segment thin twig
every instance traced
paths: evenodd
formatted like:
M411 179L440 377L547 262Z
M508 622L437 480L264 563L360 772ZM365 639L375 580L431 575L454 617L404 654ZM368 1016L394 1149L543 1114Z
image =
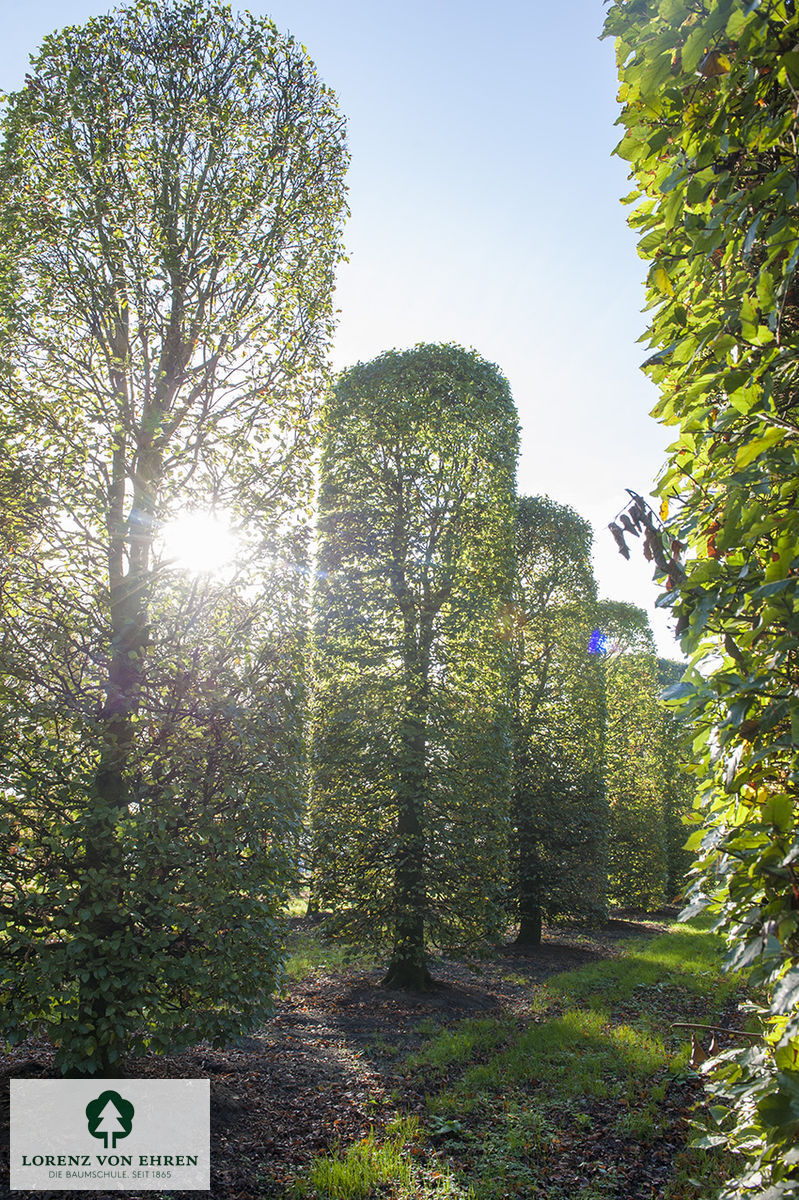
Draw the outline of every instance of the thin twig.
M683 1022L675 1022L670 1024L670 1028L680 1028L700 1030L708 1032L724 1033L734 1036L738 1036L755 1040L762 1040L763 1035L741 1030L737 1030L726 1027L719 1027L711 1025Z

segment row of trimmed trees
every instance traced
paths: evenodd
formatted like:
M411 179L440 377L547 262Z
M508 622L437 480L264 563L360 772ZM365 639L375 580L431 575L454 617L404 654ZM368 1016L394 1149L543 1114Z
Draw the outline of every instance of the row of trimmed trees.
M657 702L661 681L646 615L629 604L598 602L591 564L591 528L571 510L546 498L515 499L514 486L518 422L506 380L476 354L451 345L424 345L403 353L391 352L346 371L331 390L323 412L317 552L312 601L310 758L313 903L329 912L331 930L353 941L373 943L391 954L386 983L421 988L429 983L427 952L431 944L452 951L500 937L511 914L519 920L519 941L538 942L544 917L601 918L609 901L651 909L680 890L679 819L690 804L690 787L672 770L676 739Z
M346 372L331 393L325 415L311 637L307 609L315 444L313 416L332 328L331 295L345 205L343 120L302 49L263 18L236 16L216 0L137 0L128 7L49 37L4 113L0 159L0 871L0 991L5 1041L42 1033L57 1043L59 1070L108 1073L129 1051L177 1049L201 1037L223 1043L266 1016L281 975L281 910L301 851L305 755L311 753L314 889L344 934L389 943L391 983L426 984L425 945L458 948L497 934L509 914L511 833L515 827L523 937L535 936L540 917L602 910L607 849L659 810L657 783L629 769L647 761L656 732L654 657L621 652L633 615L598 617L584 524L546 501L515 502L516 417L507 386L492 367L454 347L428 347ZM239 551L227 574L182 570L162 536L174 517L192 510L218 514L237 530ZM660 896L663 862L641 866L638 892L625 891L627 851L609 864L612 897L654 903ZM604 624L613 654L587 654L592 623Z

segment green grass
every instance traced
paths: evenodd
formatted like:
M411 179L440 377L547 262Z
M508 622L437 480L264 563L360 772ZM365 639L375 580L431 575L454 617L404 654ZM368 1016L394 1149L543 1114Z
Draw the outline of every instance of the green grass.
M286 938L284 966L288 980L296 983L316 973L339 972L352 968L368 970L376 966L375 958L365 949L352 947L342 942L326 939L317 926L299 929L289 929ZM290 901L288 915L304 915L306 901ZM298 907L302 911L294 912Z
M623 957L600 962L552 977L533 997L533 1021L510 1038L507 1021L465 1021L430 1040L408 1063L414 1072L458 1063L461 1069L428 1095L428 1107L432 1120L469 1123L473 1133L462 1170L476 1200L500 1200L514 1190L560 1198L559 1184L547 1180L547 1153L560 1143L574 1143L575 1131L593 1125L592 1106L604 1103L605 1131L643 1144L657 1139L663 1127L661 1105L669 1080L687 1068L689 1051L684 1032L670 1028L675 1020L713 1021L741 986L740 980L721 972L721 947L715 936L698 927L676 926L667 934L629 944ZM611 1194L618 1184L594 1162L595 1176L582 1196ZM720 1159L698 1152L688 1156L691 1172L718 1174ZM678 1186L669 1195L675 1199L683 1193Z
M722 1002L739 988L738 978L721 972L721 949L719 940L707 930L694 925L676 925L669 932L649 940L636 940L630 943L623 957L601 962L555 976L544 990L555 998L562 995L570 1003L589 1003L598 996L604 1006L610 1006L630 999L637 990L652 989L659 991L683 988L692 994L703 997L717 996Z
M308 1183L311 1189L333 1200L366 1200L377 1186L388 1183L407 1188L411 1182L411 1169L402 1152L407 1140L404 1131L399 1133L388 1131L384 1140L379 1143L371 1132L366 1138L351 1146L340 1156L316 1158L309 1170Z
M584 1009L575 1009L528 1029L502 1052L477 1065L468 1067L454 1084L433 1096L429 1103L431 1112L463 1114L495 1102L495 1096L507 1094L509 1088L534 1088L555 1105L582 1097L597 1098L622 1096L639 1079L647 1079L666 1064L668 1058L663 1040L633 1026L614 1023L606 1013Z
M418 1052L406 1059L406 1070L431 1069L442 1073L452 1066L468 1062L477 1055L482 1055L499 1047L511 1038L518 1027L517 1022L511 1020L499 1021L488 1018L479 1018L462 1022L453 1028L444 1027L437 1031ZM421 1026L416 1029L421 1032Z
M412 1161L411 1151L419 1137L419 1121L413 1117L397 1119L389 1125L382 1139L378 1140L373 1133L343 1151L314 1159L305 1177L294 1185L294 1194L297 1200L320 1196L327 1200L366 1200L377 1195L449 1198L457 1200L467 1195L454 1184L450 1171L425 1171Z
M286 938L284 966L288 981L296 983L314 974L340 972L350 968L371 969L376 965L374 957L364 949L354 948L342 942L327 940L322 934L318 925L299 929L289 929ZM306 915L308 902L307 893L289 898L284 913L289 918L301 918Z
M623 1189L623 1180L602 1150L603 1137L647 1146L666 1134L669 1108L664 1102L671 1081L688 1070L689 1049L684 1030L671 1028L679 1020L713 1023L742 987L740 979L722 972L720 940L697 924L674 926L667 934L628 943L622 956L556 975L542 985L530 985L531 1018L474 1018L443 1026L428 1020L416 1028L427 1037L422 1046L398 1065L412 1093L424 1092L428 1111L415 1131L390 1132L316 1161L301 1194L325 1200L355 1200L372 1195L401 1200L446 1196L475 1200L500 1200L521 1195L533 1200L574 1200L574 1184L558 1173L571 1154L579 1165L579 1200L606 1200ZM710 1195L728 1167L723 1154L677 1149L663 1200L687 1200ZM592 1132L600 1141L580 1142Z
M315 931L292 931L287 939L285 967L286 975L290 981L297 982L316 973L336 972L355 967L368 970L375 965L375 961L365 951L356 951L342 944L322 941Z

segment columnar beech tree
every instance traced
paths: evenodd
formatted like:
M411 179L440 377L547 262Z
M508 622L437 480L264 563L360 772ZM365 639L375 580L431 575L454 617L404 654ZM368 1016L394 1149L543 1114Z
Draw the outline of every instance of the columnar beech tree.
M688 827L697 793L695 773L690 762L684 718L669 707L662 705L660 723L660 746L663 780L663 813L666 860L666 899L671 903L685 895L688 874L693 861L693 854L685 847L690 831ZM680 683L685 670L685 663L660 658L658 662L658 680L662 690Z
M592 529L571 509L546 498L521 498L517 508L515 591L512 614L513 638L514 783L513 802L515 889L520 943L540 943L542 917L576 916L589 919L601 917L605 911L607 812L603 781L604 680L602 666L592 651L591 636L597 622L596 589L591 566Z
M664 810L664 771L660 687L654 641L645 611L625 602L603 601L600 607L600 625L606 641L605 667L607 718L605 741L605 783L609 808L609 894L614 903L649 911L663 903L666 878L666 834Z
M303 50L264 19L234 15L215 0L143 1L47 38L22 89L8 100L0 165L2 422L10 464L3 462L0 490L19 493L10 526L3 530L2 826L6 1036L16 1038L39 1025L60 1043L63 1069L102 1070L130 1046L173 1046L197 1037L225 1038L259 1017L275 984L279 954L275 917L287 843L297 816L298 662L295 564L305 539L295 514L311 490L309 411L331 329L330 295L339 246L345 154L341 119ZM180 570L160 540L164 521L190 509L214 510L239 530L239 566L225 579Z
M495 934L501 926L507 840L510 751L507 705L507 619L513 551L513 492L517 437L516 415L506 380L476 354L452 345L422 345L406 352L389 352L345 372L331 391L323 414L317 567L313 603L312 814L316 895L344 935L377 943L391 954L387 984L420 988L428 985L427 949L431 941L451 949Z
M617 37L624 135L617 152L630 162L635 179L632 223L641 231L640 253L648 260L651 356L645 364L662 391L656 415L679 430L659 485L665 531L638 513L665 588L663 602L671 601L693 669L671 694L690 714L691 751L702 774L702 803L692 844L699 857L691 910L709 908L728 940L732 965L750 968L766 993L756 1030L763 1036L724 1056L709 1071L719 1101L710 1112L720 1126L709 1135L740 1154L741 1176L728 1184L724 1196L796 1197L799 1187L796 1141L799 1128L799 812L797 797L799 726L799 531L798 292L799 243L797 109L799 89L799 16L792 1L709 0L689 5L666 0L613 4L606 30Z

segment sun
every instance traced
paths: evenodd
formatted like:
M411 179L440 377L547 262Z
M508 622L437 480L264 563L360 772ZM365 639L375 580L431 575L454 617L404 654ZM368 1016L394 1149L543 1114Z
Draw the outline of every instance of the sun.
M195 574L217 574L234 563L240 551L239 540L232 526L230 514L218 512L188 511L180 514L163 525L160 532L159 543L163 557L168 564Z

